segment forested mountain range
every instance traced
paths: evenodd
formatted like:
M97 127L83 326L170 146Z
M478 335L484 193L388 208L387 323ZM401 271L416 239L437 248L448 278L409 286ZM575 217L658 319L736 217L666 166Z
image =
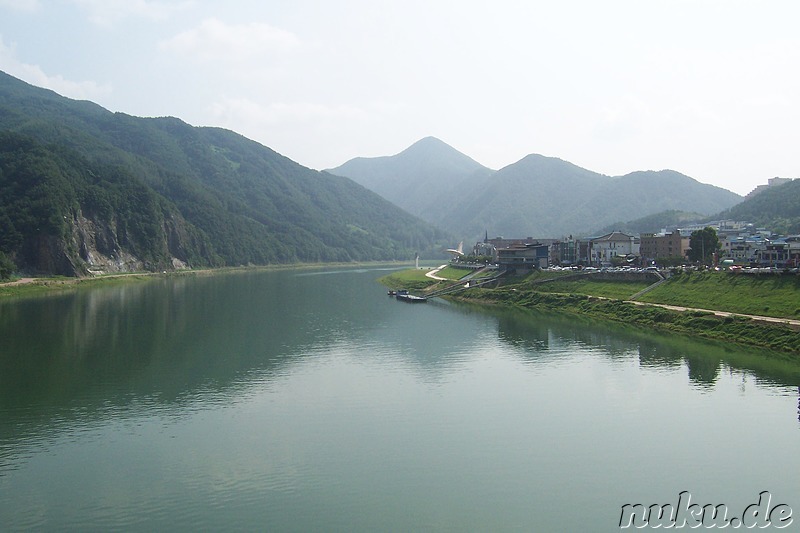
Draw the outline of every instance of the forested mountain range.
M624 176L612 177L597 173L556 158L532 154L513 164L491 173L477 164L459 171L459 167L452 165L443 189L431 196L437 200L432 207L418 199L418 215L467 241L482 237L487 230L490 236L521 237L558 237L568 235L589 235L610 224L623 220L630 220L669 210L676 210L711 215L742 201L739 195L721 188L701 183L687 176L671 170L634 172ZM368 160L369 165L357 159L331 170L351 178L378 192L385 191L388 199L395 201L403 197L418 197L418 175L446 174L440 169L449 161L473 161L462 154L460 159L454 155L455 150L442 142L425 139L398 155ZM417 150L411 150L424 141L428 149L424 158L409 161Z
M68 99L0 72L0 253L26 272L77 275L100 271L279 263L410 259L416 252L434 254L453 242L447 234L413 216L348 178L308 169L241 135L224 129L193 127L175 118L139 118L106 110L93 103Z

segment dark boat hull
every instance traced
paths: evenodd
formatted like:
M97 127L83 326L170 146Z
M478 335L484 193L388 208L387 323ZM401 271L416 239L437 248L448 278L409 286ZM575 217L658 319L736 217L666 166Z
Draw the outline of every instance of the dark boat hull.
M411 303L423 303L427 301L427 298L406 294L397 294L395 299Z

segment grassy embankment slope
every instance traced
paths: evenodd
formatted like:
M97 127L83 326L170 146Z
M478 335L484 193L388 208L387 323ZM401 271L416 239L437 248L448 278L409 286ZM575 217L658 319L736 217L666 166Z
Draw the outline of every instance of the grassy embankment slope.
M451 285L455 282L469 275L474 274L474 270L467 270L448 266L435 272L435 276L445 280L439 280L426 276L432 269L425 268L404 270L391 273L379 279L379 282L388 287L394 289L406 289L418 293L429 293L435 290ZM472 279L479 279L493 274L492 270L487 272L476 274Z
M567 279L563 273L537 272L528 277L510 278L500 287L493 289L474 289L458 295L458 299L480 303L576 314L650 328L716 339L792 353L800 353L800 331L785 324L770 324L743 317L732 316L724 317L701 311L675 311L653 306L643 306L624 301L649 284L642 281L602 281L590 278ZM748 276L708 272L678 275L640 298L645 302L792 319L800 319L800 278L793 276ZM434 283L422 273L389 275L381 281L390 286L407 288L421 291ZM541 283L546 278L558 278L553 282Z
M671 277L669 282L643 295L639 301L733 312L737 313L796 319L800 319L800 277L772 274L750 275L710 272L691 272Z
M393 272L382 277L378 280L384 285L393 289L406 289L415 292L421 292L428 290L440 283L435 280L426 276L426 273L430 270L420 269L410 269Z

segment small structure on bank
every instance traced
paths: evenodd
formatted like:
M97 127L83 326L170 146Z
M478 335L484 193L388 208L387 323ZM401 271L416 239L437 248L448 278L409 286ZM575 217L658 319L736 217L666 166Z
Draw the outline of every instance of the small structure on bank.
M514 272L520 274L527 273L534 269L541 268L547 268L549 259L549 244L536 242L532 243L519 243L510 245L506 247L497 249L497 262L499 270L509 272Z

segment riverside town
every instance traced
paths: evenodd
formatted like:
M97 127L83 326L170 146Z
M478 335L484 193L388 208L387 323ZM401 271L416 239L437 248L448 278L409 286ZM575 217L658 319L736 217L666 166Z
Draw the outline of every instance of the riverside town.
M487 238L475 244L469 256L452 249L454 265L470 266L479 263L494 263L502 270L512 270L519 273L538 268L568 269L592 272L644 271L649 269L674 267L689 268L702 266L734 272L757 273L777 272L797 273L800 266L800 235L778 235L766 228L759 228L750 223L726 220L663 230L657 233L628 234L621 231L615 231L599 236L583 238L537 239L532 237L511 239L501 237ZM696 233L701 234L707 228L713 230L712 240L697 239L700 249L691 249L691 236Z

